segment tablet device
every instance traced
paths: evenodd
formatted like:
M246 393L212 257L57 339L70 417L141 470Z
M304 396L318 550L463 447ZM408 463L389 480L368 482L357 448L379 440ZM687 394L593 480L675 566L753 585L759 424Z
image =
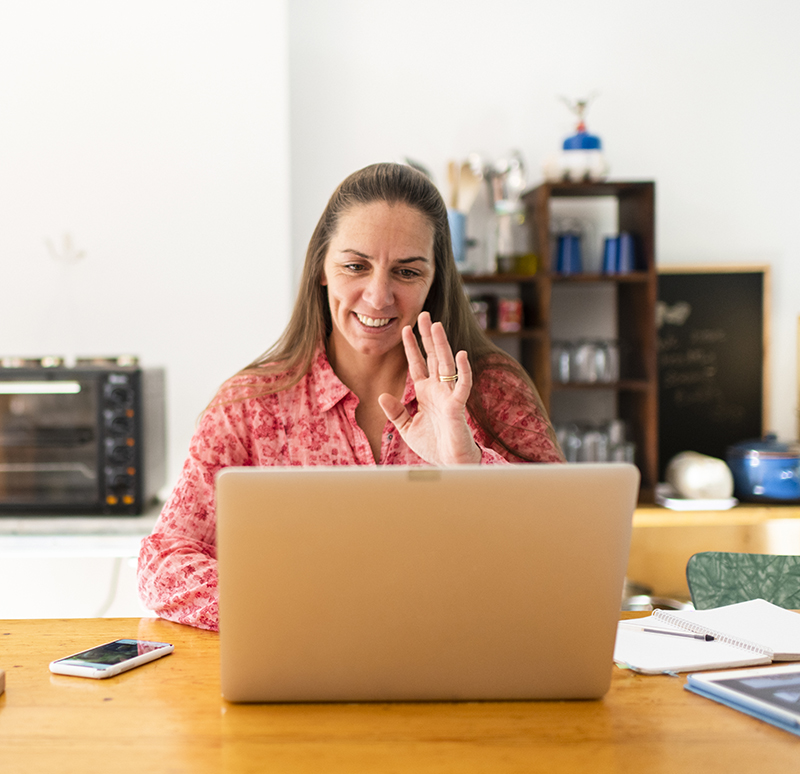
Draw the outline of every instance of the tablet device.
M685 687L689 690L794 733L800 735L800 664L786 665L690 674Z

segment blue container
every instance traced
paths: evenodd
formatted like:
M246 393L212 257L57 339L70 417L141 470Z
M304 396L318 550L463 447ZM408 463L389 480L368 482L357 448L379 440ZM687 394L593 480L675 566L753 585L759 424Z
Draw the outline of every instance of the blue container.
M605 238L604 243L602 267L603 274L615 274L617 271L617 266L619 251L619 237L613 236Z
M619 236L619 242L616 268L618 273L623 274L633 272L636 268L636 260L635 243L632 234L625 232L621 232Z
M602 146L601 140L598 136L589 134L585 131L579 131L574 135L567 137L563 142L563 150L600 150Z
M454 258L458 271L463 272L466 268L466 248L467 244L466 233L466 215L463 213L454 209L448 208L447 212Z
M579 234L569 233L559 235L557 245L557 257L556 270L558 274L567 275L582 273L581 243Z
M745 441L728 448L725 460L733 473L735 496L743 501L794 503L800 502L800 446L778 442L775 435L767 435L762 439Z

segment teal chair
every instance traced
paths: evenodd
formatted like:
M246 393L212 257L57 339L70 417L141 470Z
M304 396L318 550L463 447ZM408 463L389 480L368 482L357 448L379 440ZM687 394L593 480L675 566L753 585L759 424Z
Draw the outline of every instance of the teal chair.
M800 609L800 556L718 552L704 552L693 555L687 563L686 575L692 602L696 609L708 609L758 598L764 599L776 605L790 609Z

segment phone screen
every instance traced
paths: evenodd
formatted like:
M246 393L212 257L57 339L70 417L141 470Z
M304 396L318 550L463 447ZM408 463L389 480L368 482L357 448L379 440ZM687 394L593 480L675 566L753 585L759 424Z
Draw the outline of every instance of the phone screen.
M121 639L73 655L58 661L83 662L101 667L115 665L138 656L164 647L164 643L149 642L127 639Z

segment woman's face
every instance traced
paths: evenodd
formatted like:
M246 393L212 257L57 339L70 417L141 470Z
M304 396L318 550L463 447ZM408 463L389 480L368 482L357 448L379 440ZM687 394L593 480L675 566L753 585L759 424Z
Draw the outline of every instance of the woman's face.
M413 325L422 310L434 277L434 237L432 225L419 210L404 204L389 205L383 201L352 207L340 216L337 230L332 238L324 261L322 284L327 286L330 310L333 327L331 337L338 359L348 351L365 355L382 355L402 345L401 330L406 325Z

